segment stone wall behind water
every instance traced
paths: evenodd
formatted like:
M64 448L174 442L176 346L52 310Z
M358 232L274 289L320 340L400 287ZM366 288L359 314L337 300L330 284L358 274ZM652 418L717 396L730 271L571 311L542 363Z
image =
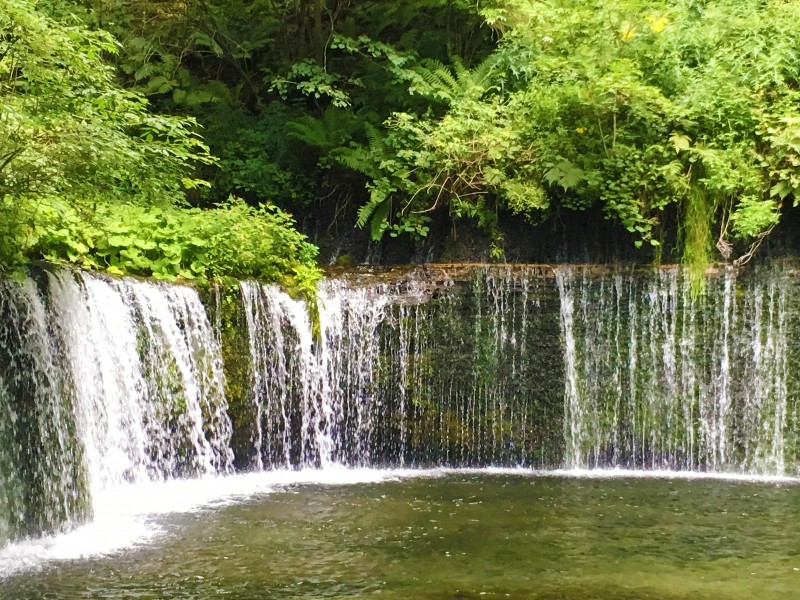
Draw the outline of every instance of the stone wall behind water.
M238 289L210 290L202 295L188 287L45 268L24 282L0 281L0 540L70 527L91 517L93 498L114 486L243 470L334 466L497 466L659 469L797 475L800 460L798 274L788 265L737 273L723 269L709 274L704 290L693 290L679 269L458 265L378 271L354 270L332 274L319 288L319 322L315 328L304 305L274 286L242 281Z

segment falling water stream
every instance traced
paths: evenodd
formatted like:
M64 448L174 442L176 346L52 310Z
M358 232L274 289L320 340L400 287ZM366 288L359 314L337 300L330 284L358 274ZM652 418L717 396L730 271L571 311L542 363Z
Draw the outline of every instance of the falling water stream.
M198 295L190 288L124 280L111 280L60 270L41 274L40 281L4 282L0 291L0 381L4 442L0 449L0 495L7 539L40 532L65 530L91 517L93 498L112 487L229 471L231 466L230 433L219 348Z
M617 473L635 495L668 495L651 503L667 511L704 510L704 500L684 500L691 493L732 503L737 489L762 498L765 519L783 502L800 507L795 478L800 474L799 369L797 277L791 266L763 268L741 274L729 268L710 274L699 291L678 268L648 269L523 265L350 272L321 282L315 312L275 286L246 281L204 299L192 287L100 276L60 269L42 269L23 281L0 281L0 547L0 596L5 597L126 597L122 591L95 595L58 587L58 577L44 576L44 588L25 584L27 570L82 557L72 570L79 576L109 553L145 563L155 556L143 543L167 549L176 535L204 536L188 515L274 524L291 539L293 519L355 527L359 520L338 508L386 498L389 512L451 506L447 485L462 486L480 502L492 503L511 485L515 503L528 499L578 535L595 535L559 500L574 487L601 513L636 519L644 504L617 503L606 473ZM263 585L277 598L402 593L379 582L287 591L288 572ZM590 598L556 578L533 596L529 584L519 588L529 597ZM424 548L397 530L370 523L381 539L422 557ZM770 565L791 579L800 567L789 559ZM332 552L331 565L347 570L323 537L311 552ZM297 512L307 493L318 496L313 513ZM592 483L558 483L553 474L570 478L589 473ZM495 549L507 569L524 556ZM336 486L361 482L370 500ZM463 597L501 590L473 583ZM707 591L699 581L686 589L700 599ZM610 597L627 598L625 590L606 583ZM545 534L531 523L523 528L532 539ZM722 477L703 484L675 477ZM654 598L673 598L651 581ZM724 478L757 479L761 483L731 484ZM178 584L172 597L196 597ZM684 499L676 504L666 500L674 487ZM238 598L266 597L224 588ZM220 557L233 541L221 535ZM639 474L666 476L643 484ZM260 514L265 499L278 504ZM287 565L305 561L301 550ZM469 518L442 539L470 525Z
M790 284L785 274L777 273L737 283L735 273L730 269L709 280L704 295L698 298L677 269L664 269L649 277L591 277L584 271L556 270L562 305L561 310L567 369L565 404L568 443L566 465L574 467L618 466L635 469L679 469L778 474L796 471L796 402L790 392L789 364L797 354L787 334L795 315L789 305Z

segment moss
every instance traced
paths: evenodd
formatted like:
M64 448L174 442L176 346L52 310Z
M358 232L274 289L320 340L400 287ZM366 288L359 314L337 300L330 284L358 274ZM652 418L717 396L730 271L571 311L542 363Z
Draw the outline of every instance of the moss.
M355 258L349 254L340 254L336 259L336 267L350 267L355 266L356 262Z
M253 443L259 426L253 407L252 396L253 375L248 332L244 308L238 283L233 278L217 281L202 297L208 311L211 321L217 329L221 346L225 379L225 392L228 404L228 412L232 425L231 447L234 453L234 467L238 470L245 470L252 467L255 459Z
M695 295L702 293L705 289L706 277L706 270L711 263L712 237L711 230L715 214L715 202L703 189L697 186L692 186L687 196L684 207L682 227L683 245L682 263L687 267L692 285L692 290Z

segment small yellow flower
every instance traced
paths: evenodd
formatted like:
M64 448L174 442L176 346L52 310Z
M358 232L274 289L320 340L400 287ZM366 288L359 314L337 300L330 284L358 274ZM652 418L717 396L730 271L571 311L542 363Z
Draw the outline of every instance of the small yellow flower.
M655 33L659 33L663 31L666 27L669 22L668 18L664 16L654 16L646 16L645 19L649 24L651 31Z
M634 27L629 24L624 24L620 29L620 37L624 42L636 36L636 32Z
M575 130L577 133L582 134L586 131L584 127L577 127Z

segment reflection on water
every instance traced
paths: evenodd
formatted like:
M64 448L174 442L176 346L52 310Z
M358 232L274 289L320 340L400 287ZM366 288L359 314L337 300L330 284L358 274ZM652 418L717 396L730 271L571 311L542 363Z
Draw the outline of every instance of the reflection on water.
M18 572L0 580L0 597L12 599L226 598L240 600L311 598L463 599L474 598L531 598L542 600L792 599L800 588L800 549L793 526L800 518L800 487L794 483L671 479L591 479L504 472L453 472L439 477L400 478L349 485L294 483L190 512L147 517L150 525L164 532L157 541L109 557L45 563L37 572Z

